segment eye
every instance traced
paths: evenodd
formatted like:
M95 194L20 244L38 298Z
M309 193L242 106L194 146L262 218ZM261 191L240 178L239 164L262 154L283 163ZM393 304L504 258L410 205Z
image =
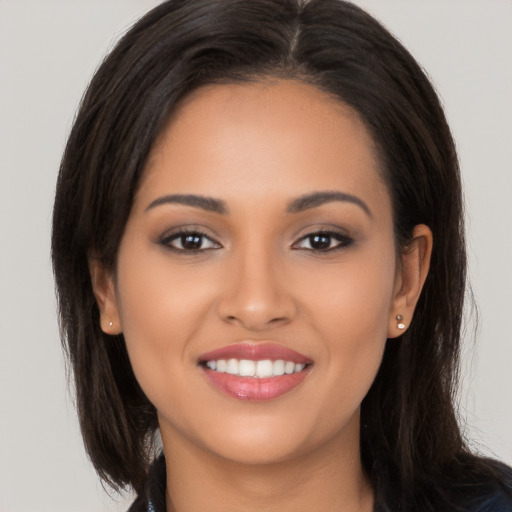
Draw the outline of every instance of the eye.
M220 244L205 234L198 231L181 231L164 237L160 240L160 244L165 246L177 252L187 252L191 253L220 248Z
M345 235L337 232L327 231L318 231L320 232L311 233L298 240L292 247L294 249L303 249L318 252L327 252L345 248L352 244L353 240Z

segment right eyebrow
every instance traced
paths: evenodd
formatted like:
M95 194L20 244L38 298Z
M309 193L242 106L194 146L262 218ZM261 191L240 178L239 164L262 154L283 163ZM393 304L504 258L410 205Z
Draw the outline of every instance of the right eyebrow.
M352 203L360 207L371 219L372 215L370 208L364 201L358 197L341 191L319 191L304 195L294 200L288 205L287 212L290 213L297 213L308 209L315 208L327 203L335 201Z
M180 204L196 208L199 208L211 212L222 214L228 214L228 209L225 202L218 199L192 194L171 194L162 196L152 201L145 209L146 212L158 206L166 204Z

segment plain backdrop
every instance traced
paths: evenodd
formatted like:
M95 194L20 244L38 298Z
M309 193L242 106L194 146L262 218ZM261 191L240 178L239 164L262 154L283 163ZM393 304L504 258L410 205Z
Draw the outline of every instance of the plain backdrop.
M49 253L50 225L54 187L60 157L80 97L100 59L132 22L158 2L150 0L0 0L0 471L0 512L125 511L130 497L117 501L105 494L83 451L71 395L68 391L56 322L54 295ZM470 254L470 272L481 319L475 345L471 327L467 338L461 394L461 415L469 421L468 434L475 446L512 464L512 348L509 324L512 314L512 0L362 0L357 2L374 14L404 43L429 73L444 103L459 150L465 186Z

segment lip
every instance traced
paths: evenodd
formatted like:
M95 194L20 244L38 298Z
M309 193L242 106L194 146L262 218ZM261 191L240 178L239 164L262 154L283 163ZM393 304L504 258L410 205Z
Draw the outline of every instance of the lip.
M210 384L220 391L227 395L240 400L255 401L263 401L275 399L291 391L301 384L310 372L312 360L306 356L283 346L273 343L262 342L258 343L244 342L223 347L201 355L199 359L200 367ZM301 372L265 378L246 377L213 371L202 364L208 361L231 358L236 359L259 360L265 359L276 360L280 359L306 365Z

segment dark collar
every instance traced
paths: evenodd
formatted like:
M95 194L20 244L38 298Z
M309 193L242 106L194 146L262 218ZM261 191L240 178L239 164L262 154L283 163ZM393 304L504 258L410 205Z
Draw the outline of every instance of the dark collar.
M145 493L137 498L128 511L129 512L166 512L166 467L163 453L157 457L150 468Z

